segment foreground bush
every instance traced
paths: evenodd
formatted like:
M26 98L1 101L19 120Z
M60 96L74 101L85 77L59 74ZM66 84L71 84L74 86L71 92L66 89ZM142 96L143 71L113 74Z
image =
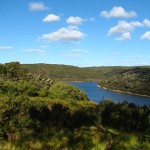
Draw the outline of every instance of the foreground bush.
M150 106L138 106L134 104L126 102L120 103L114 103L111 101L104 101L100 103L99 104L97 107L98 112L101 114L102 124L105 126L124 131L131 132L135 131L138 132L145 132L145 133L150 135Z
M23 96L7 98L0 100L0 138L6 140L10 139L14 139L21 136L31 135L35 134L39 135L44 132L54 127L59 129L64 128L73 128L83 126L88 126L93 125L96 119L96 114L93 106L92 105L86 108L86 105L82 104L83 105L79 104L78 103L76 107L74 104L65 105L62 103L57 103L54 99L52 104L50 100L42 99L35 98L34 100L28 97L29 96L21 95ZM71 105L74 105L75 109L73 111ZM82 105L79 108L78 105Z
M52 85L49 92L50 92L50 97L54 99L57 98L62 99L66 99L81 100L88 100L86 93L75 87L71 85L67 84L66 84L59 82L60 83L56 83Z
M113 150L121 149L128 150L129 147L130 149L137 148L145 148L146 150L149 148L150 136L149 131L150 127L149 120L150 113L149 111L149 107L139 107L135 105L126 103L116 104L110 101L104 101L97 105L94 105L87 101L76 101L76 103L71 100L50 100L47 98L37 98L39 97L32 98L25 95L20 96L8 98L0 98L0 138L1 142L0 149L2 149L1 145L7 149L6 147L14 147L14 149L42 149L47 147L47 149L67 149L90 149L94 148L103 150L110 146ZM113 128L119 131L109 130L107 128ZM136 133L131 136L131 132ZM126 131L127 133L123 133Z

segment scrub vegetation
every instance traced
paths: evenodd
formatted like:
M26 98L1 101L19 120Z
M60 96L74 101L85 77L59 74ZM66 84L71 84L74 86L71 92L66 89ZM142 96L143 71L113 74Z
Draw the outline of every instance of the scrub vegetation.
M105 100L97 104L89 100L84 92L75 87L58 81L59 78L55 79L54 77L49 76L45 73L39 72L39 74L31 72L18 62L13 62L0 65L0 149L5 150L22 150L26 149L35 150L47 150L51 149L58 150L62 149L67 150L73 150L77 149L82 150L109 150L107 149L116 150L150 150L150 106L137 106L126 102L120 103L114 103L109 100ZM64 75L60 73L55 75L57 76ZM93 77L89 75L88 80Z

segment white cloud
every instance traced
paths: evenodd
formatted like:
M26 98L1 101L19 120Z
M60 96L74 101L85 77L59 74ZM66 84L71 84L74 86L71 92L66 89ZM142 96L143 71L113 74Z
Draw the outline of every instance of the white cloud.
M91 22L95 21L95 18L91 17L92 18L84 19L82 18L77 16L75 17L72 16L66 19L66 23L74 25L80 25L84 22L90 21Z
M40 11L47 10L49 8L45 6L44 3L40 2L31 2L29 5L29 9L32 11Z
M130 22L130 25L133 27L143 27L143 24L141 22L137 21L132 21L134 22Z
M9 50L13 48L9 46L0 46L0 50Z
M49 14L41 21L46 22L55 22L60 20L60 17L56 15L52 14Z
M38 38L44 40L45 40L49 42L55 42L59 41L68 42L77 42L84 38L86 35L80 31L79 30L76 26L69 26L66 28L61 28L55 32L50 33L48 34L44 34L40 37Z
M125 21L119 21L117 25L111 28L109 29L111 30L109 30L107 35L110 36L114 36L116 40L127 40L131 39L131 33L135 28L136 27L142 27L143 25L143 24L137 21L135 22L131 22L129 23Z
M150 31L148 31L144 33L141 37L142 40L150 40Z
M77 25L81 25L83 21L84 21L86 20L82 18L77 16L76 17L70 16L72 17L67 18L66 22L69 24Z
M120 35L120 36L115 38L115 39L120 41L125 40L130 40L131 39L131 35L130 32L125 32L127 33L122 33L122 35Z
M116 18L123 18L136 17L137 15L135 11L125 11L125 9L124 8L119 6L120 7L114 7L109 11L102 11L101 14L102 17L109 18L115 17Z
M35 53L46 53L46 51L41 49L26 49L28 50L23 50L24 52Z
M73 49L69 51L64 53L65 58L66 57L76 58L80 58L84 55L83 54L87 52L87 51L83 49L80 49L76 48L78 49Z
M143 21L143 23L144 25L150 28L150 20L146 19Z

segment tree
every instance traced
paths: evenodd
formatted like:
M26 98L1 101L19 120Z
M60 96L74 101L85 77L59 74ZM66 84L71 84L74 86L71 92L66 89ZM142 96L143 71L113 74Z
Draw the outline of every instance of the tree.
M79 89L78 88L68 84L66 84L59 82L60 83L56 83L51 86L49 91L50 93L50 97L52 98L67 99L82 100L88 100L87 96L85 92Z
M20 78L23 74L23 70L20 63L18 62L9 62L11 63L6 63L5 66L7 70L7 76L11 79L15 81L19 80L19 76Z

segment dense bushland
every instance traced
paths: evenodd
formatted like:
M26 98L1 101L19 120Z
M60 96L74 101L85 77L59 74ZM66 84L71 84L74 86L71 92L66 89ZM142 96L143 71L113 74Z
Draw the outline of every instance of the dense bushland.
M0 142L0 149L73 149L98 149L103 150L107 149L118 150L122 149L126 150L131 149L137 149L148 150L150 147L150 106L145 106L141 107L126 102L120 103L114 103L108 100L103 101L98 104L89 101L85 93L77 88L63 83L52 80L41 74L39 75L34 75L26 70L17 62L5 64L0 66Z
M126 103L119 104L115 104L110 101L103 101L97 105L93 103L86 101L75 101L69 100L65 101L59 100L50 100L46 98L31 98L22 95L15 98L1 99L0 102L0 134L1 140L10 142L12 141L25 140L26 138L33 137L31 140L44 139L48 140L60 131L62 130L68 133L69 130L72 139L74 135L74 131L78 129L78 133L80 133L80 129L82 128L82 134L84 134L88 128L94 127L97 132L103 136L106 135L102 141L102 139L96 144L106 141L103 143L112 142L113 147L117 147L121 136L123 141L126 138L131 138L127 136L133 136L134 140L136 139L136 146L141 146L145 147L149 146L145 143L150 143L150 107L145 106L141 107ZM109 131L109 127L110 128L117 130L117 134ZM76 145L76 141L72 141L72 145ZM78 139L78 143L83 142ZM84 131L82 127L86 128ZM134 148L135 144L131 147ZM116 142L118 138L118 143ZM62 135L65 136L65 133ZM126 145L122 145L122 147ZM145 146L142 145L146 144Z
M130 92L134 94L137 94L146 95L150 96L150 68L148 67L137 67L133 68L122 70L118 72L112 73L114 74L109 74L104 78L100 80L99 84L101 87L105 87L111 90L118 90L126 92Z

